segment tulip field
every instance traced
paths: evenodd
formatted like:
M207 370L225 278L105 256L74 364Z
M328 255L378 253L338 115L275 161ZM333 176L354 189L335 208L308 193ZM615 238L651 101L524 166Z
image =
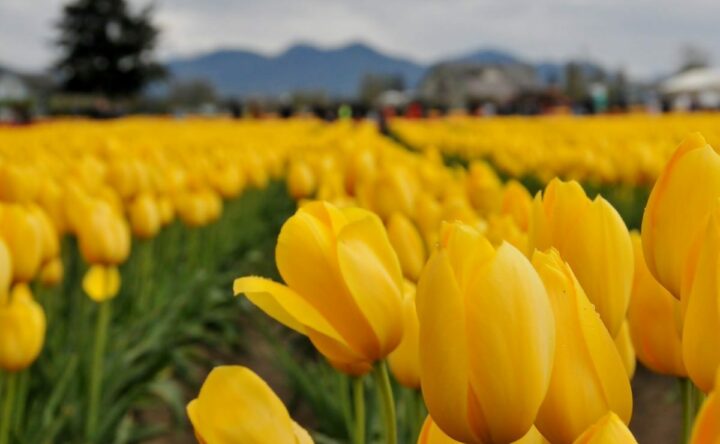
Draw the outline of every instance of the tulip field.
M309 118L247 120L135 117L106 121L56 119L19 127L0 127L0 444L105 443L300 444L599 444L651 442L636 432L633 417L657 425L673 421L683 426L666 443L718 444L720 436L720 114L634 115L584 117L392 119L389 134L381 134L372 122L344 120L329 123ZM673 418L647 415L632 382L641 372L677 381L665 395L678 408Z

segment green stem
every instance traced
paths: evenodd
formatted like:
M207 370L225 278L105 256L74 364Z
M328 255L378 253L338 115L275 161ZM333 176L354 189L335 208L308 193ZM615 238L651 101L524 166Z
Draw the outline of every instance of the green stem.
M381 403L381 409L383 413L385 425L386 440L387 444L397 444L397 427L395 405L392 389L386 363L382 361L374 368L373 373L376 383L379 395L379 399Z
M682 443L685 444L690 443L695 417L698 411L698 391L697 389L689 378L684 378L680 380L682 397L682 408L683 426Z
M352 437L353 433L352 420L352 410L349 392L348 377L344 374L338 372L339 383L338 381L338 386L343 417L348 437Z
M354 429L354 444L365 444L366 419L365 404L364 382L363 377L356 377L353 382L354 410L355 410Z
M86 435L87 442L94 442L97 429L97 424L99 413L99 406L102 386L104 357L111 314L111 300L101 302L99 309L96 326L95 337L95 341L91 364L90 381L89 408L87 412Z
M16 375L13 373L7 373L5 387L4 400L2 410L2 415L0 419L0 444L8 444L10 438L12 409L13 407L16 389Z

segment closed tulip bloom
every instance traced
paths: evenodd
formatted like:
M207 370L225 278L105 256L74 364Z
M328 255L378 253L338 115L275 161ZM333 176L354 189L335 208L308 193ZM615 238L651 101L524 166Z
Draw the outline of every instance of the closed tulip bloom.
M140 193L135 198L128 208L129 218L132 233L137 237L143 239L148 239L153 237L157 234L161 227L161 218L159 206L156 201L150 193Z
M502 194L501 213L511 216L522 231L527 231L531 212L532 202L532 197L526 188L520 183L514 180L509 180L505 186Z
M705 401L695 421L690 442L692 444L716 444L720 443L720 370L716 376L715 388L709 395Z
M40 207L34 204L29 204L26 208L32 216L35 218L41 229L42 248L41 263L44 264L58 256L60 252L59 237L56 228L46 212Z
M387 229L390 242L398 256L403 273L406 278L414 282L416 282L424 265L427 257L424 243L420 234L415 226L406 216L401 213L395 212L390 218L387 224Z
M636 233L632 233L633 248L635 255L635 272L631 300L628 312L628 318L630 333L638 359L647 367L657 373L682 377L687 375L682 356L682 346L679 330L676 326L677 320L680 316L680 302L672 296L670 292L661 285L657 281L647 268L644 259L640 236Z
M187 412L200 444L312 444L312 439L306 431L292 420L282 402L267 384L258 376L247 368L238 366L222 366L213 369L202 386L198 397L188 404Z
M630 334L629 324L627 320L622 324L620 331L614 340L618 352L620 356L628 377L631 381L633 377L636 369L636 355Z
M558 444L571 443L586 429L610 411L616 411L625 423L629 422L632 411L632 394L626 370L613 340L570 268L561 258L555 249L546 252L535 252L533 263L545 285L554 311L556 332L556 345L550 385L535 422L540 432L552 442Z
M404 290L403 311L403 336L401 341L397 348L388 356L388 361L391 371L399 383L409 388L416 389L420 387L419 346L419 326L416 308L416 290L415 285L409 282L405 282Z
M552 311L547 294L539 277L523 254L510 244L504 243L496 250L475 228L459 223L444 225L439 249L432 254L418 283L417 308L420 327L420 366L423 395L430 413L440 428L453 439L468 443L508 443L522 438L531 428L548 389L555 345L555 329Z
M495 171L486 163L482 161L473 161L469 168L466 185L467 194L473 207L482 215L486 215L496 212L500 206L502 194L502 185Z
M720 154L698 133L690 135L680 144L660 175L654 186L645 209L642 225L642 241L647 266L656 279L677 298L681 299L682 287L682 277L686 266L685 262L692 247L693 242L702 228L708 212L720 195Z
M586 430L573 444L637 444L637 442L627 427L615 412L609 412Z
M77 233L80 250L86 262L91 264L118 265L126 260L130 251L130 231L126 221L118 214L112 208L106 201L95 200L85 205L83 216L80 220Z
M599 196L591 201L577 182L563 182L554 178L547 187L543 195L538 194L533 204L533 214L530 226L529 251L530 255L535 249L543 251L553 246L572 268L577 279L613 337L617 335L625 318L630 298L633 274L633 257L631 240L627 228L618 213L606 200Z
M437 426L429 415L428 415L423 425L417 444L463 444L459 441L457 441L447 435ZM548 442L538 431L535 427L532 427L525 436L511 444L548 444Z
M93 265L88 270L84 276L82 282L83 291L94 301L100 303L113 298L118 294L121 280L119 270L115 267L109 267L101 265Z
M4 239L11 254L13 262L13 282L29 282L39 270L43 251L43 235L41 222L22 205L18 204L8 204L0 207L0 236Z
M693 278L687 278L688 282L692 282L689 292L684 296L683 302L687 304L684 318L682 339L683 357L689 376L700 389L707 393L712 389L716 371L720 363L720 303L720 282L718 282L718 272L720 265L720 201L710 215L705 227L700 235L700 248L695 268L687 271L693 273Z
M289 193L293 198L297 200L310 197L316 190L316 184L315 175L309 165L302 161L296 161L290 166L287 177L287 184Z
M45 313L40 305L33 300L29 287L25 284L16 284L7 300L0 298L0 369L11 372L20 371L30 366L36 359L41 352L45 337L46 325Z
M60 257L56 257L51 260L42 266L39 277L40 282L47 287L51 287L56 285L63 279L64 269L62 261Z
M248 277L237 279L234 284L235 294L244 293L255 305L283 324L307 336L338 370L357 375L371 371L372 363L384 358L397 347L402 336L402 275L400 266L381 221L374 213L356 208L339 209L326 202L312 202L300 208L282 227L276 249L276 263L286 286L264 278Z

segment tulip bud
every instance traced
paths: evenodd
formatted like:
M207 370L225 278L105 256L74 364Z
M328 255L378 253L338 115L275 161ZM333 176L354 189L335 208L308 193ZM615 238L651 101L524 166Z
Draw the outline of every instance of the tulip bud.
M316 183L315 176L309 165L301 161L294 161L290 167L287 178L287 185L290 196L297 200L310 197L316 189Z
M426 257L426 252L424 243L415 225L405 216L401 213L395 212L390 218L387 224L387 228L389 239L400 261L402 270L406 278L414 282L416 282L425 263Z
M429 412L442 430L453 439L468 443L511 442L523 437L532 427L547 390L551 372L555 342L555 329L552 310L542 281L523 254L510 244L504 243L496 251L478 231L467 225L456 223L444 226L439 249L433 253L421 275L418 286L417 307L420 329L420 365L423 393Z
M417 315L415 299L416 299L416 290L414 284L410 283L406 281L404 287L403 314L403 336L401 341L397 348L388 356L388 363L393 374L399 383L409 388L416 389L420 387L419 348L419 325Z
M616 336L626 315L632 285L633 265L632 246L627 228L618 213L606 200L599 196L591 201L577 182L563 182L554 178L547 187L543 195L538 194L533 204L533 216L530 224L529 249L530 255L535 249L543 251L551 247L556 248L564 260L568 262L579 282L612 336Z
M707 393L712 389L716 371L720 363L720 309L718 272L720 264L720 200L706 220L705 228L699 233L697 244L700 246L694 268L686 271L693 274L693 278L687 277L685 282L690 282L688 293L683 295L683 301L687 306L684 318L682 341L683 357L690 379L702 390Z
M682 356L682 345L676 324L680 314L680 302L676 299L663 287L656 280L648 270L644 260L640 236L636 233L631 233L635 258L635 269L632 295L628 312L628 319L632 341L638 358L646 367L658 373L682 377L687 375Z
M705 401L699 413L696 418L690 442L690 444L715 444L720 442L720 370L716 376L715 387Z
M94 301L100 303L113 298L117 295L120 287L120 275L117 267L108 267L100 265L93 265L88 270L82 280L82 287L86 294Z
M590 427L572 443L574 444L637 444L637 442L627 427L615 412L609 412Z
M29 287L25 284L17 284L13 289L8 300L4 301L0 299L0 369L11 372L17 372L29 367L37 358L41 351L44 342L46 327L46 319L42 307L33 300Z
M13 277L13 282L28 282L34 277L38 270L41 262L43 250L43 235L41 222L22 205L18 204L8 204L0 207L0 235L5 241L12 257Z
M609 411L616 411L625 422L629 422L632 411L632 394L626 371L614 342L568 265L562 260L555 249L546 253L537 251L533 258L533 263L543 281L551 302L555 316L556 344L553 369L549 389L538 414L535 424L543 435L556 444L572 443L581 433Z
M428 415L423 425L417 444L463 444L448 436L433 422L432 418ZM512 444L549 444L547 440L541 435L535 427L531 427L527 434L518 440L513 442Z
M199 442L210 444L312 444L312 439L306 431L292 420L282 402L267 384L248 368L237 366L221 366L212 370L200 390L199 396L187 405L187 412Z
M309 337L318 350L339 370L356 376L370 371L374 362L384 358L398 346L402 335L402 275L400 266L381 221L374 213L357 208L339 209L326 202L313 202L303 206L284 224L279 235L276 251L276 262L280 273L287 286L263 278L251 277L237 279L234 284L234 294L245 293L248 299L269 315L285 325Z
M149 193L140 193L134 199L129 208L129 219L133 234L139 238L144 239L148 239L154 237L160 229L161 223L160 211L157 203Z
M680 300L683 286L682 278L686 266L685 262L695 240L704 224L708 213L720 195L720 154L698 133L690 135L680 144L655 183L644 212L642 227L642 242L647 266L656 279L676 297Z
M79 222L77 235L81 252L86 262L93 264L118 265L126 260L130 251L130 231L126 221L118 214L112 208L107 202L95 200L85 205L83 215Z

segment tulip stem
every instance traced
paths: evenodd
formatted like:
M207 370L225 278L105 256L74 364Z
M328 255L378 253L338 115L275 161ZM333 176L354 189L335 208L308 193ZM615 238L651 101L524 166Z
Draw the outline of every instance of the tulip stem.
M375 368L373 372L379 394L379 398L381 403L381 409L383 413L385 421L385 426L386 440L387 444L397 444L397 428L395 404L386 362L382 361Z
M682 402L683 412L683 428L682 443L686 444L690 442L692 434L694 422L699 409L701 396L698 390L689 378L683 378L681 381Z
M111 314L111 300L100 303L96 326L95 341L91 365L89 402L86 427L86 441L95 443L99 405L101 394L101 386L103 375L103 371L104 357Z
M16 378L14 373L6 373L5 387L4 400L2 408L2 416L0 419L0 444L6 444L9 442L11 426L11 415L14 402L16 387Z
M366 415L365 408L364 380L362 376L354 378L353 383L354 409L355 416L354 423L354 440L355 444L365 444Z

